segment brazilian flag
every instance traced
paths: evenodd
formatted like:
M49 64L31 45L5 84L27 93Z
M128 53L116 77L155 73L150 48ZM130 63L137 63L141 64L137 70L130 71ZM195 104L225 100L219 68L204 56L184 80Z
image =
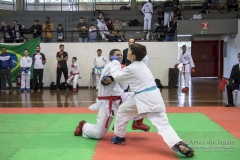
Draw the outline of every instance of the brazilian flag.
M34 39L19 45L10 45L0 44L0 48L5 47L7 48L7 55L10 55L12 59L12 64L11 72L12 82L16 82L16 79L17 75L20 71L20 58L24 56L24 50L27 49L29 50L29 56L32 57L32 56L35 52L36 46L39 45L40 45L41 38L39 37L38 37ZM2 51L3 50L0 50L0 54Z

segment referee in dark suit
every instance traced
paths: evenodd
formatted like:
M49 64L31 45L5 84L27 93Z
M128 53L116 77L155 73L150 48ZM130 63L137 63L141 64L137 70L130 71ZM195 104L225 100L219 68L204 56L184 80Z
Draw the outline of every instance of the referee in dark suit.
M233 66L231 72L230 77L227 81L227 87L226 85L227 90L228 104L225 105L225 107L233 107L235 105L233 101L233 94L232 92L237 89L239 88L240 80L240 53L238 53L238 59L239 63Z
M127 48L123 50L123 57L122 64L126 66L129 66L127 65L131 64L131 60L130 62L127 58L128 48ZM132 37L131 36L128 40L128 46L129 46L134 43L135 43L135 39Z

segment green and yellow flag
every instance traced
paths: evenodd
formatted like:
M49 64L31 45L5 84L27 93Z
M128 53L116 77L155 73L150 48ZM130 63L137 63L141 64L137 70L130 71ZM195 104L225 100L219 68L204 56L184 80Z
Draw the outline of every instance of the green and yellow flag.
M41 38L39 37L38 37L34 39L19 45L12 45L0 44L0 48L2 47L6 47L7 49L7 54L11 56L12 60L12 67L11 72L12 82L16 82L16 79L17 75L20 71L20 58L24 56L24 50L27 49L29 50L29 55L31 58L34 52L35 54L35 49L37 45L40 45ZM0 53L2 52L0 49Z

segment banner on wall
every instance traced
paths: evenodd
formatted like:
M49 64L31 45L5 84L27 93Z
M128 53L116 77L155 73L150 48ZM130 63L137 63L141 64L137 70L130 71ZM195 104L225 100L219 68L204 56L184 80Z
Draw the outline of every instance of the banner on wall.
M0 48L5 47L6 47L7 51L7 55L10 55L12 59L12 64L11 72L12 82L16 82L16 79L17 75L20 71L20 58L24 56L24 50L27 49L29 50L29 56L32 57L32 56L35 52L35 49L37 45L40 45L41 38L39 37L38 37L34 39L19 45L12 45L0 44ZM3 50L0 50L0 54L2 51Z

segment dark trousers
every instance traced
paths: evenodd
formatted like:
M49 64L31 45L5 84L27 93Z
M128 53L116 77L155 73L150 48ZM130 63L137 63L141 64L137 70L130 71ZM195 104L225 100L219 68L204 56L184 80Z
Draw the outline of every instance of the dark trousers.
M4 90L6 89L6 78L8 82L9 89L12 89L11 74L11 70L9 69L1 69L0 71L0 75L1 81L0 79L1 83L1 89Z
M228 104L233 104L234 103L233 100L233 93L232 92L237 89L238 89L238 84L236 83L232 83L226 86L227 90Z
M37 86L39 88L37 89L42 89L42 85L43 75L43 71L45 70L41 69L34 69L33 72L33 79L32 90L35 90ZM38 83L38 86L37 85Z
M60 84L61 76L63 72L63 74L65 79L65 83L68 77L68 68L57 68L57 78L56 83L58 87Z

